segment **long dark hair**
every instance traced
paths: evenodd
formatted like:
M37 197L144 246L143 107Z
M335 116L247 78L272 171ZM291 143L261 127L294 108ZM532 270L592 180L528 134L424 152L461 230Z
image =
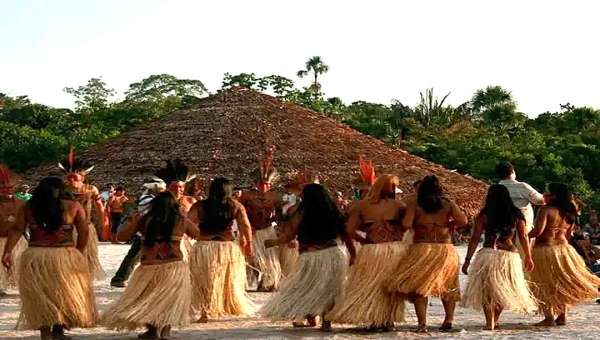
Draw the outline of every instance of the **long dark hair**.
M505 236L510 235L517 221L520 220L526 221L522 212L514 204L510 196L509 190L504 185L496 184L492 184L488 190L485 205L478 215L487 217L487 222L486 233L491 235L498 234Z
M147 213L142 218L140 222L142 225L146 225L146 231L145 235L144 246L149 247L154 246L156 242L165 242L170 243L172 239L172 234L176 225L183 217L180 211L180 206L178 201L172 193L167 191L158 194L150 203L150 207Z
M38 227L50 233L56 232L63 223L63 218L64 206L62 199L69 197L66 193L66 187L64 182L61 178L55 177L47 177L42 179L33 191L31 199L27 203L33 218Z
M437 212L443 208L442 198L443 192L442 188L439 183L438 179L435 175L425 176L419 186L419 189L417 193L417 202L418 206L422 208L425 213L429 214Z
M344 216L322 185L318 184L307 184L302 191L302 201L298 207L298 212L302 214L302 218L297 230L298 241L303 244L318 244L335 238L345 233L345 221Z
M230 180L222 177L214 179L210 185L207 198L201 202L202 214L199 216L200 220L199 227L202 232L213 234L219 234L229 227L234 218L233 189L233 185Z
M547 205L555 208L559 210L560 216L566 220L569 224L573 224L575 222L577 215L577 208L573 202L573 196L569 191L567 185L560 183L550 183L548 186L548 190L553 197Z

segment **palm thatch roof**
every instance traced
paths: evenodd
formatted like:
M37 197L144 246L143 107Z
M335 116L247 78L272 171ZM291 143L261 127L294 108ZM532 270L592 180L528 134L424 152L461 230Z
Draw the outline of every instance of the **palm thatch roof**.
M401 149L390 146L379 140L362 134L337 121L310 110L246 88L234 88L200 100L191 108L174 112L159 119L148 122L133 130L84 150L75 150L75 156L96 166L88 177L88 182L98 185L112 183L124 185L128 190L137 192L144 180L165 164L166 159L179 157L204 179L225 176L232 178L238 186L251 184L250 173L257 166L261 155L267 146L274 146L277 150L273 165L283 175L298 172L315 172L320 175L322 183L332 190L346 192L358 175L358 162L360 155L375 162L377 174L391 173L400 176L401 187L406 194L412 192L412 183L426 175L435 174L440 178L450 196L472 217L480 208L488 185L470 177L446 170L441 166L412 155ZM48 175L57 173L55 165L51 164L32 169L25 175L26 179L35 182Z

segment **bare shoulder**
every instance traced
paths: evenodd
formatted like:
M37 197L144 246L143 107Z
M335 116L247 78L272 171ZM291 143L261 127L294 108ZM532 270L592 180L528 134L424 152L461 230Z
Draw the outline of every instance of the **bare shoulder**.
M86 184L86 191L93 195L99 195L99 191L97 187L93 185L88 184L87 186Z
M196 199L190 196L184 196L184 200L189 203L192 204L196 203L197 201Z
M236 200L231 201L233 202L234 209L236 213L239 212L245 212L246 209L245 209L244 205L240 202Z

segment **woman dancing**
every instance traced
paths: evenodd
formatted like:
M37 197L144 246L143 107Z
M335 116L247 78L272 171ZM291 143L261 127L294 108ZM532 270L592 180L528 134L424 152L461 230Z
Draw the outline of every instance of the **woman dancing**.
M535 267L531 274L531 280L534 284L532 290L535 297L540 301L539 308L545 315L545 319L536 325L541 326L564 326L567 322L567 307L598 297L598 288L600 284L600 279L587 269L584 261L569 243L575 224L577 210L571 199L571 196L566 185L558 183L551 183L548 188L545 198L547 205L541 208L537 217L534 228L529 234L529 238L537 238L531 252Z
M469 243L467 254L462 270L466 276L469 270L468 283L461 302L462 307L470 307L479 312L483 310L486 320L486 330L493 330L498 327L500 314L506 309L516 313L529 313L535 311L537 306L523 272L523 264L515 243L517 236L523 246L525 254L525 267L528 271L532 271L534 266L531 256L525 218L521 210L515 207L505 185L494 184L489 187L485 205L476 219L474 232ZM478 245L482 232L485 236L483 246L471 266L471 259Z
M194 204L188 214L189 219L199 226L200 237L193 247L190 259L193 287L193 307L202 313L199 322L207 322L209 317L215 317L245 315L251 314L254 308L245 290L246 282L246 263L244 255L250 255L252 251L252 232L244 206L233 198L233 185L227 178L216 178L210 185L207 198ZM238 228L241 235L241 247L237 243L233 228L233 221L237 221Z
M410 245L406 256L409 260L401 262L396 270L397 276L391 279L388 287L389 293L399 293L402 298L406 298L415 305L418 322L417 332L424 333L428 332L426 322L428 297L436 297L442 299L445 312L445 319L439 330L448 332L452 327L456 302L460 300L459 271L459 256L452 242L451 227L461 227L467 224L467 218L454 202L442 196L443 192L436 176L427 176L422 180L417 193L417 200L409 204L403 220L403 226L408 229L414 228L414 243Z
M142 235L142 245L141 264L134 272L121 298L104 313L102 322L108 329L125 330L131 331L145 326L148 331L137 336L142 339L169 339L171 327L184 327L190 324L194 313L191 303L192 293L191 276L188 264L183 261L181 242L185 234L197 240L200 235L198 228L181 213L179 202L172 192L166 191L159 194L151 201L149 211L141 217L135 216L124 225L117 235L117 239L122 241L130 239L137 231Z
M95 298L86 260L82 253L86 246L89 231L87 215L83 207L76 201L69 198L69 194L65 190L65 183L59 178L49 177L43 179L34 190L31 199L19 212L16 225L9 231L9 237L2 259L3 265L10 267L12 250L22 236L26 227L31 229L31 237L28 249L22 254L19 269L20 274L18 283L21 302L20 316L17 327L21 330L40 330L42 339L70 339L64 333L65 329L94 327L97 317ZM77 232L77 236L74 240L74 228Z
M288 243L297 237L300 255L294 271L291 275L285 279L280 292L262 308L261 313L264 317L279 319L303 320L307 317L324 316L331 310L336 299L340 296L347 266L346 256L339 246L338 238L342 238L351 256L351 264L354 260L355 252L353 244L344 227L344 217L323 186L314 183L305 186L301 194L302 202L296 207L289 208L297 210L290 212L292 224L289 232L277 239L265 240L265 247L271 247ZM321 330L328 332L331 328L331 322L323 318ZM295 322L294 327L301 324Z

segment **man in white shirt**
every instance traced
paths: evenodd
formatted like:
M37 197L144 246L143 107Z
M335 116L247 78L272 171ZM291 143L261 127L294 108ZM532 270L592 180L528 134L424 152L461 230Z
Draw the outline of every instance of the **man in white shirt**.
M293 193L289 191L287 193L283 195L282 200L283 205L282 210L284 215L286 214L288 209L292 206L298 203L298 197Z
M527 233L532 230L534 223L534 213L532 205L545 205L544 197L530 185L526 183L517 181L514 166L510 163L507 162L498 164L495 169L498 176L503 179L498 184L504 185L508 190L515 206L522 211L526 222L526 229ZM524 254L518 239L516 237L516 244L523 259Z

